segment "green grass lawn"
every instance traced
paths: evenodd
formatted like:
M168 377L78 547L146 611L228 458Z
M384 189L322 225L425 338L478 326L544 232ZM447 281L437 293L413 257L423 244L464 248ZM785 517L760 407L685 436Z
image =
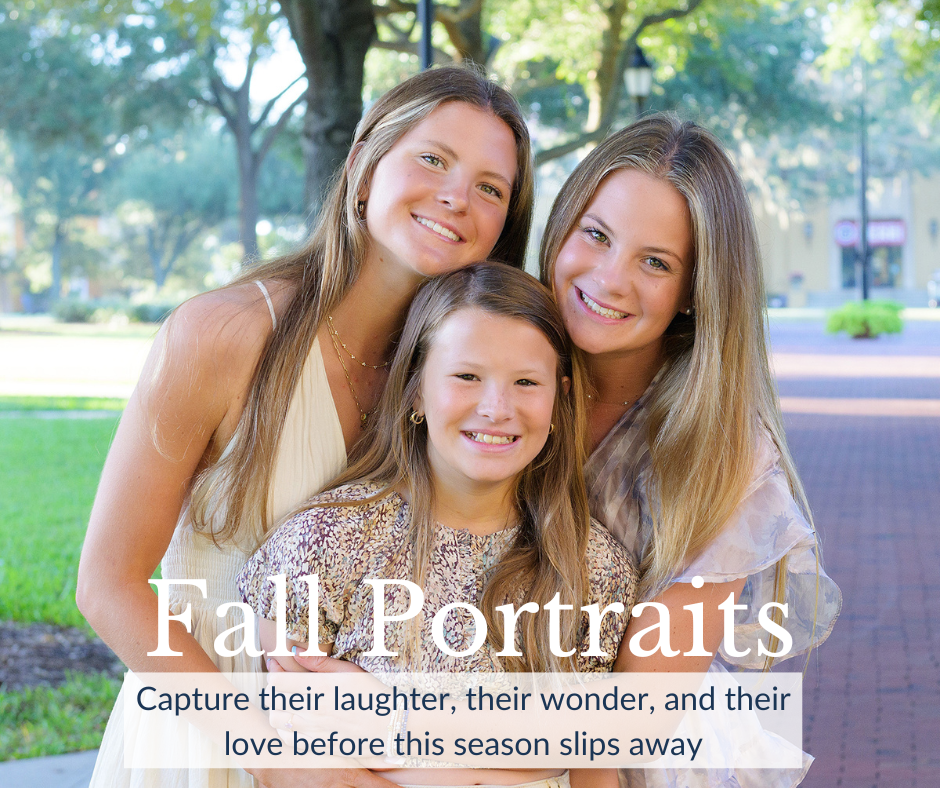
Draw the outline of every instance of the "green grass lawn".
M72 419L6 418L0 421L0 618L24 622L39 621L65 625L86 626L74 600L77 567L84 534L98 479L117 421L115 417L92 419Z
M97 483L118 416L92 419L44 419L28 417L0 418L0 619L80 626L90 632L74 601L78 559ZM63 685L0 692L0 760L58 754L97 747L121 683L104 675L75 674ZM123 407L123 401L74 398L16 398L0 398L0 411L114 409Z
M121 684L119 680L100 674L93 675L74 673L65 684L55 688L41 686L10 692L0 691L0 761L60 754L97 748Z
M10 396L8 397L0 397L0 412L21 411L78 410L109 410L122 411L126 405L127 401L123 399L92 397L59 397L37 396Z

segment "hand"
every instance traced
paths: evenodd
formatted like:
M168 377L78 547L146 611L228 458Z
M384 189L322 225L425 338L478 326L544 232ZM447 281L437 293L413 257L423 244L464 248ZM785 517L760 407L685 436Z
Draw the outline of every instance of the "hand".
M366 674L368 672L351 662L330 657L314 656L301 656L298 652L294 656L295 661L302 667L311 672L318 673L355 673Z
M384 742L388 735L391 720L389 702L390 688L368 673L352 663L325 657L302 657L295 654L288 669L273 658L268 659L268 685L287 697L297 693L309 695L313 691L319 698L315 709L309 708L298 710L284 705L269 712L269 723L280 731L310 739L319 738L331 743L338 739L377 739ZM359 764L377 768L388 767L388 762L382 757L357 758ZM338 674L334 676L325 675L314 685L305 674L308 667L325 674ZM383 696L385 709L383 714L377 713ZM369 707L364 710L359 707L364 703ZM297 667L303 668L304 672L297 672Z

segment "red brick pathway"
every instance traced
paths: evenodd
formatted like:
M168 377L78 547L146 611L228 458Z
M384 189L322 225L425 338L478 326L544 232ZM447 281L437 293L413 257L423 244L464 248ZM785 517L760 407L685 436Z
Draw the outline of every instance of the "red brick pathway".
M804 747L817 758L803 786L814 788L845 786L853 788L935 788L940 785L940 418L787 414L788 439L808 492L823 543L826 568L843 589L845 609L831 637L811 659L804 686ZM940 399L940 378L881 378L877 382L840 379L787 377L779 382L781 395L823 397L860 397ZM868 355L934 355L940 347L940 323L920 324L911 333L916 342L866 343L857 348L847 340L835 348L833 338L820 338L817 352ZM790 352L813 352L813 333L802 325L797 331L778 325L773 328L774 346Z

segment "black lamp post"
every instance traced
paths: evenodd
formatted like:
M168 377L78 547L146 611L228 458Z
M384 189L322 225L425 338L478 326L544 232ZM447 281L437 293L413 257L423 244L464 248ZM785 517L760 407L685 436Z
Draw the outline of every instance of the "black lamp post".
M421 66L423 70L429 69L433 64L433 50L431 40L432 25L434 17L433 4L433 0L419 0L418 5L418 12L419 22L422 29L422 33L419 45L419 58L421 62Z
M637 103L637 115L642 114L644 102L651 92L652 82L652 68L639 45L636 44L630 63L624 73L624 81L628 95Z
M869 301L871 279L871 254L868 238L868 214L867 191L868 169L866 94L866 64L862 58L861 69L861 86L859 108L860 130L860 211L861 215L860 248L861 288L863 301Z

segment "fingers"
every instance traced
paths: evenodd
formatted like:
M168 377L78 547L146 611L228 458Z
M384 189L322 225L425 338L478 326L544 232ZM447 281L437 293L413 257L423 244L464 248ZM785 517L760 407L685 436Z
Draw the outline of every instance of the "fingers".
M341 673L345 672L354 673L366 673L362 669L350 662L321 656L302 656L302 654L295 652L294 658L299 665L309 671L319 673Z
M266 663L267 671L270 673L282 673L286 672L275 657L266 657Z

